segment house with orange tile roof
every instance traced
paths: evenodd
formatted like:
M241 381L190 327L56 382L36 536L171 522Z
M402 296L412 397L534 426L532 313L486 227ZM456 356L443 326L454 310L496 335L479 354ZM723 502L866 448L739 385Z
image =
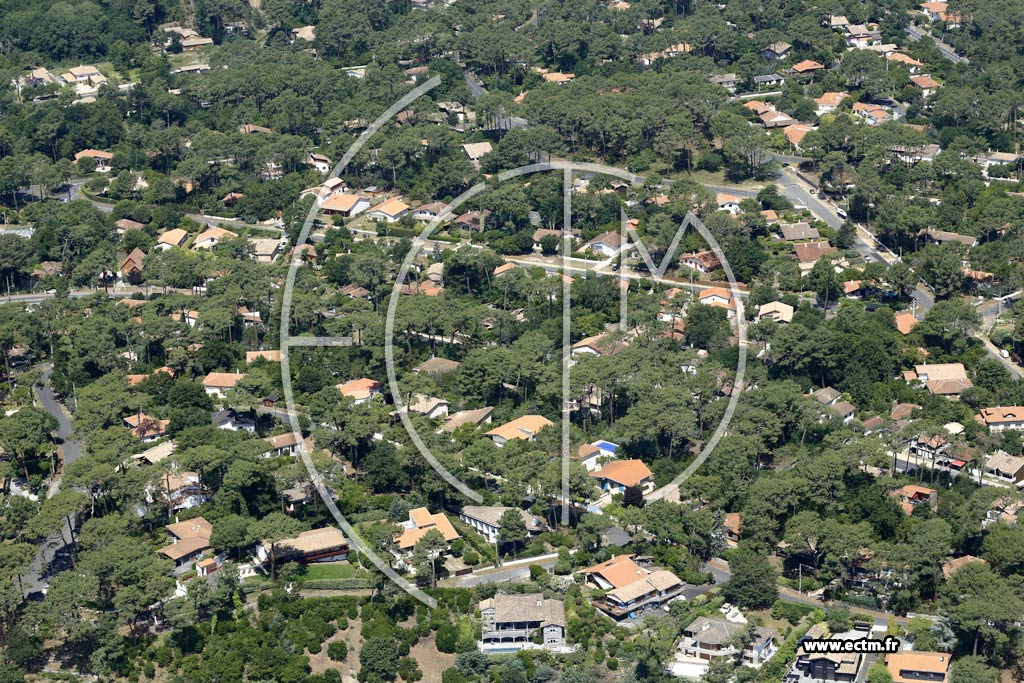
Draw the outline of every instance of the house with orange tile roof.
M937 508L937 491L928 487L912 484L908 484L891 492L892 497L897 498L903 511L907 516L911 515L917 506L925 504L929 505L933 510Z
M969 564L979 563L985 565L989 564L987 560L971 555L964 555L964 556L948 559L942 566L942 572L945 579L948 580L958 571L963 567Z
M355 406L371 400L375 396L381 393L382 387L382 383L373 379L365 378L360 378L344 383L336 385L336 387L342 395L353 399Z
M102 172L110 170L110 164L113 154L110 152L90 148L79 151L73 156L76 163L85 158L89 158L95 160L96 164L96 170Z
M136 247L126 255L119 265L118 270L118 275L123 278L139 274L143 271L146 254L140 248Z
M802 273L810 271L818 260L823 257L838 253L838 249L825 241L813 242L794 243L793 248Z
M367 210L366 215L369 219L377 222L394 223L398 221L410 212L410 207L400 199L396 197L387 200Z
M613 460L594 472L590 472L589 476L597 480L602 492L623 493L627 487L646 489L653 485L653 474L647 465L642 460L636 459L628 460Z
M236 373L210 372L202 381L206 393L211 396L218 398L224 398L225 394L236 386L239 381L245 377L245 373Z
M744 108L759 116L767 112L774 111L774 105L758 100L751 100L743 104Z
M489 437L499 446L503 446L507 442L513 440L524 440L533 441L538 433L544 428L553 426L553 422L540 415L525 415L501 425L485 433Z
M412 551L417 543L431 530L439 531L447 544L460 537L448 518L442 513L430 513L426 506L409 510L409 520L401 524L403 532L395 537L395 542L400 552L404 554Z
M212 533L212 525L202 516L166 525L165 529L169 532L171 543L161 548L155 552L172 560L176 568L189 566L205 552L211 549L210 540Z
M993 432L999 432L1009 430L1024 430L1024 406L998 406L981 408L979 414L979 421L986 426Z
M646 576L649 572L634 561L635 554L623 554L581 570L587 583L600 590L606 590L623 587Z
M350 217L358 215L370 207L370 198L365 196L341 192L331 195L326 198L321 206L321 211L326 215L339 215L345 217Z
M743 199L742 197L725 193L716 193L716 203L719 210L727 211L731 214L735 215L741 212L740 205Z
M180 247L184 245L188 238L188 232L180 228L175 228L161 233L158 237L154 249L164 251L173 247Z
M495 278L500 277L518 268L518 264L507 262L498 266L494 269L492 274Z
M730 291L721 287L708 287L700 292L698 298L699 304L726 309L727 315L730 319L734 317L736 312L736 304Z
M192 250L207 250L211 249L222 241L238 237L237 233L215 226L211 226L197 236L192 246Z
M909 312L903 312L894 316L894 321L898 331L904 336L909 335L917 324L919 322L913 314Z
M939 88L943 85L928 75L915 75L910 78L910 84L920 90L924 98L930 97Z
M163 366L154 370L148 374L129 374L125 376L130 386L136 386L145 380L159 373L165 374L173 379L176 375L176 371L172 368L165 366Z
M920 382L931 394L944 396L953 400L957 400L964 389L973 387L973 383L967 376L966 368L960 363L945 363L943 364L925 364L915 365L914 370L903 371L903 379L909 383L914 382Z
M138 413L123 418L123 423L136 436L144 443L152 442L166 435L170 420L166 419L160 420L146 414Z
M184 321L189 327L195 327L200 317L200 312L193 310L188 310L184 311L174 311L170 314L170 318L176 322L180 322Z
M919 8L928 18L931 22L943 22L947 24L947 28L956 28L960 25L961 15L959 12L949 10L948 2L942 1L921 2Z
M660 569L648 569L637 564L633 555L620 555L599 564L582 570L587 582L597 589L608 592L594 600L593 605L616 621L638 618L645 613L667 603L681 592L685 584L672 572Z
M917 651L901 651L885 655L885 663L894 683L918 683L925 681L932 683L950 683L949 670L951 657L948 653Z
M704 274L711 272L721 266L721 262L717 255L711 250L683 254L680 258L680 263L685 266Z
M797 123L783 128L783 134L795 150L801 151L801 144L808 133L816 129L806 124Z
M913 75L917 73L923 67L923 63L905 54L898 52L893 52L885 56L887 60L894 63L901 64L907 68L909 72Z
M731 513L726 513L724 517L723 524L726 536L726 542L729 547L735 547L740 539L742 522L742 517L740 512L733 512Z
M816 113L820 116L835 111L843 101L850 93L843 91L839 92L831 91L825 93L820 97L814 100L817 106Z
M824 65L811 60L804 60L792 66L792 69L795 73L803 75L807 74L811 74L824 69Z

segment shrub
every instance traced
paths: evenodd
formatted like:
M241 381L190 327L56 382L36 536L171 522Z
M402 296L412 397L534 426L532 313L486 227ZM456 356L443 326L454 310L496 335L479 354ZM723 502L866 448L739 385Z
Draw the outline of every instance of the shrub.
M455 667L448 668L442 674L442 683L467 683L468 679Z
M327 654L331 660L340 662L346 660L348 655L348 648L347 643L343 640L339 640L328 643Z
M778 599L773 605L771 614L774 619L787 621L794 625L798 623L803 616L814 609L809 606L804 606L797 604L784 602Z
M607 668L611 671L615 671L619 668L619 663L617 659L612 657L608 657L606 664Z
M440 627L436 633L436 646L439 651L445 653L455 653L459 634L459 629L454 625L449 623Z
M844 632L850 630L853 625L853 616L849 609L845 607L833 607L826 610L826 618L830 632L834 634Z
M464 562L467 566L474 566L480 563L480 558L478 553L474 550L466 550L462 558Z
M418 681L422 678L422 672L415 659L408 657L403 657L398 664L398 673L403 680L410 683Z

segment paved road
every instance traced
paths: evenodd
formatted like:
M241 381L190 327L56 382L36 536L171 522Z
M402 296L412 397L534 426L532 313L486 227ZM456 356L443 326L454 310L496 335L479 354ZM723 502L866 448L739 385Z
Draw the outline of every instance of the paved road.
M243 228L249 230L269 232L283 236L285 230L279 227L260 224L249 224L240 220L229 218L190 213L184 215L189 219L207 227L212 226ZM68 196L72 199L84 199L101 211L107 213L111 213L115 205L94 198L82 192L81 188L88 181L78 180L69 184Z
M20 577L22 588L26 594L44 591L48 588L50 575L61 568L63 558L57 556L64 547L64 539L72 539L72 530L66 522L60 534L54 534L45 539L29 567L28 572ZM72 422L63 410L50 385L52 366L48 365L44 369L43 376L44 384L36 388L36 394L40 404L45 410L55 417L58 423L56 434L61 443L65 466L82 456L82 442L72 438L73 430ZM49 495L57 493L60 484L59 479L50 490Z
M530 578L529 564L507 568L502 568L482 574L471 574L454 578L443 583L446 585L463 588L471 588L486 583L500 583L524 581ZM551 559L532 563L543 567L548 570L552 569L556 560Z
M699 293L709 288L727 287L729 283L709 283L668 276L657 276L645 271L638 272L626 267L618 271L611 270L611 264L619 258L616 257L602 261L584 262L579 265L563 264L560 258L556 260L550 260L537 256L529 256L513 257L505 257L505 261L525 267L539 267L549 272L583 276L596 275L615 278L620 277L627 280L647 280ZM740 297L745 298L750 293L745 285L741 284L737 287Z
M106 292L106 297L115 299L128 298L137 295L147 296L158 293L174 293L188 295L193 295L192 289L168 288L156 286L148 286L146 287L115 287ZM17 294L0 297L0 303L14 303L31 304L40 303L54 297L56 293L48 292L34 292L36 293ZM98 288L94 289L84 289L72 290L68 293L70 298L83 298L101 294L104 290Z
M905 30L909 38L913 41L919 41L926 37L932 40L936 45L944 57L956 64L965 63L969 63L969 59L958 54L953 47L949 45L922 29L912 24L910 24Z
M465 80L471 96L475 99L477 99L488 92L483 86L482 83L476 75L468 70L464 72Z
M799 165L800 163L812 161L811 157L807 157L796 155L773 153L771 152L766 154L767 157L782 164L786 163L794 165Z
M812 186L797 175L793 168L784 168L778 177L778 182L781 194L795 204L807 207L815 217L832 227L837 229L842 226L844 221L836 212L834 208L816 194L811 194Z

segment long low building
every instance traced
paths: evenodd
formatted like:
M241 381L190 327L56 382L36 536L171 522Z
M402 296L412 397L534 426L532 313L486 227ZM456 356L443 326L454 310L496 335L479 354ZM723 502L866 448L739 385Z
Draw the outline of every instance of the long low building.
M978 421L988 427L993 432L999 432L1009 430L1024 430L1024 406L999 406L995 407L980 408Z
M484 536L488 543L494 544L498 541L501 526L500 521L503 514L510 510L517 511L522 518L529 535L535 535L547 530L547 526L542 519L524 510L517 508L497 506L464 506L459 514L460 520Z
M332 527L325 527L300 533L294 538L278 541L275 545L276 562L298 561L304 564L312 563L341 561L347 559L349 550L348 541L339 529ZM265 563L270 560L271 544L265 541L258 545L256 552L258 560Z

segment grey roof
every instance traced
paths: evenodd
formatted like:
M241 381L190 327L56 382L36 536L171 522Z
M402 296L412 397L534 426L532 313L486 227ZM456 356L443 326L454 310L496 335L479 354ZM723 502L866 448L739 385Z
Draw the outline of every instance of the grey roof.
M855 412L855 407L847 401L840 401L831 406L831 407L834 412L841 417L844 417Z
M724 645L730 642L746 629L747 624L729 622L725 619L699 616L685 628L685 632L701 643L713 645Z
M763 83L768 82L781 81L785 79L782 76L776 73L771 73L771 74L755 76L752 80L756 83Z
M461 363L447 359L438 357L432 357L414 368L414 371L436 374L440 374L454 370L461 366Z
M495 622L539 622L543 625L552 624L565 627L566 623L564 607L563 603L557 600L547 599L540 593L532 594L498 595L491 599L482 600L479 604L479 610L495 609Z
M298 486L292 488L286 489L281 492L282 496L286 499L292 502L299 502L309 498L309 490L303 486Z
M459 427L465 424L469 424L478 425L487 419L494 410L490 407L485 407L480 409L460 411L452 414L445 418L442 430L447 433L452 432Z
M221 410L211 413L211 421L214 426L220 426L228 423L235 419L236 415L235 411L230 408Z
M809 239L820 239L820 232L805 222L799 222L790 224L783 224L779 226L784 239L790 241Z
M997 470L1011 476L1016 476L1021 469L1024 468L1024 458L1017 456L1013 456L1003 451L996 451L988 456L985 466L987 470Z
M622 547L627 545L632 542L633 538L627 531L619 527L610 527L602 531L607 545L610 546Z
M832 387L825 387L814 392L812 395L816 401L823 405L827 405L835 401L841 397L841 393Z
M515 510L519 512L528 530L536 529L543 526L543 522L538 518L524 510L517 508L497 506L464 506L461 513L466 516L480 521L496 528L500 528L499 520L504 513L509 510Z

